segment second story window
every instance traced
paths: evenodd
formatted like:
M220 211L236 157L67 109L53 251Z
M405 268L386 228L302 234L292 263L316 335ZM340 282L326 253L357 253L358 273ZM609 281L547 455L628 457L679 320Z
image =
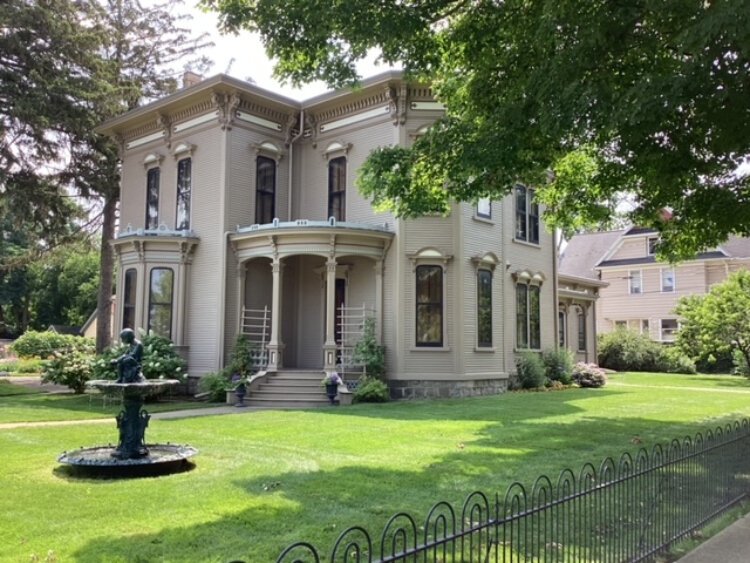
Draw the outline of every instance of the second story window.
M482 218L491 219L492 216L491 201L489 198L480 198L477 203L476 212L477 216Z
M256 163L256 199L255 224L264 224L271 223L275 216L275 199L276 177L276 163L273 159L258 155Z
M641 270L634 270L629 272L629 294L640 294L643 292L642 283Z
M675 273L673 269L661 269L661 288L662 292L675 292Z
M147 173L146 215L145 220L145 228L149 230L156 230L159 225L159 199L160 169L158 168L150 168Z
M191 158L185 158L178 161L177 180L177 204L175 230L186 230L190 229L190 210L192 182L192 173Z
M539 244L539 209L538 204L534 202L534 190L521 185L517 185L515 191L516 222L515 233L515 239L532 243Z
M649 237L647 241L647 254L650 255L655 255L658 243L658 237Z
M329 161L328 170L328 213L327 217L333 217L338 221L345 221L346 193L346 157L338 157Z

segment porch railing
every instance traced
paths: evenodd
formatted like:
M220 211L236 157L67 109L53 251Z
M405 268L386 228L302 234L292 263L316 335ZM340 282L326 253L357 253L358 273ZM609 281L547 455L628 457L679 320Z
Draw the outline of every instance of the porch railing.
M368 309L364 303L362 306L355 307L342 305L339 309L338 313L339 325L339 340L337 343L337 368L344 379L347 374L361 374L363 370L363 365L355 363L354 356L354 349L364 333L365 320L374 315L374 310Z
M298 542L284 549L276 563L339 562L504 562L637 562L650 560L744 499L750 494L750 421L744 420L663 445L656 444L650 452L642 448L634 457L629 453L622 454L617 462L607 457L597 468L588 462L577 473L564 469L556 480L541 475L530 489L518 482L511 484L503 497L497 494L493 498L480 492L471 493L458 511L449 502L439 502L429 511L422 526L408 513L398 513L388 520L378 542L365 527L352 526L342 532L327 553L306 542Z
M251 345L251 355L254 369L260 370L266 367L268 363L268 356L267 347L270 337L270 331L271 313L269 307L266 306L262 309L255 309L243 308L241 317L240 328L240 333L246 337Z

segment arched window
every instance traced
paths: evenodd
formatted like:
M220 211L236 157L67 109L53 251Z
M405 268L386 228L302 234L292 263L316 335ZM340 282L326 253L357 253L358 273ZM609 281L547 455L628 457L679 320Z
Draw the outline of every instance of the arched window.
M273 159L263 156L258 156L256 160L256 201L255 224L267 224L272 222L275 216L276 163Z
M421 265L416 267L416 346L423 347L443 347L443 267L434 265Z
M337 157L329 161L328 170L328 213L327 217L333 217L338 221L345 221L346 195L346 157Z
M479 269L477 273L477 344L478 347L488 348L492 347L492 272L485 269Z
M541 348L540 336L541 334L540 311L540 290L539 286L522 283L516 284L516 294L517 304L516 308L517 316L517 347L520 349L533 349L537 350Z
M178 161L177 180L177 206L175 228L177 230L190 230L190 213L191 201L192 179L192 171L191 158L185 158Z
M151 270L149 294L149 308L148 331L171 339L173 296L173 280L174 274L172 269L168 268L155 268Z

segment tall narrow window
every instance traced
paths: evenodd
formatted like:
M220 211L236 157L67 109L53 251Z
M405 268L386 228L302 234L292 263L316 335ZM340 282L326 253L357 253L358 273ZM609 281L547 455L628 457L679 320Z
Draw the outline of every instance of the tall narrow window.
M520 349L540 349L541 345L540 298L540 288L537 286L518 283L516 287L517 337L517 347Z
M477 306L478 328L478 347L492 347L492 273L488 270L479 269L477 277Z
M538 244L539 242L539 209L538 205L534 200L534 190L521 185L517 185L515 193L516 213L516 222L515 239Z
M558 344L560 348L564 348L566 346L567 318L565 311L558 311Z
M629 290L630 294L641 294L643 289L642 286L642 279L640 270L634 270L629 272Z
M662 292L675 292L675 273L674 269L661 269L661 288Z
M159 225L159 210L160 168L150 168L147 173L146 215L145 220L146 229L151 230L156 230Z
M416 346L441 347L443 343L443 269L439 266L423 265L416 268Z
M264 224L271 223L275 216L276 163L273 159L266 157L258 156L256 163L256 210L255 223L260 224Z
M123 294L123 305L122 328L128 328L135 329L136 290L137 284L137 271L131 268L125 271Z
M177 200L176 223L176 230L190 230L190 210L192 182L192 173L191 158L185 158L178 161L177 186Z
M149 312L148 331L171 339L173 295L173 270L168 268L153 268L151 272L149 298Z
M585 314L583 310L579 308L578 315L578 351L586 351L587 342L586 335L586 318Z
M346 157L339 157L330 160L328 170L329 174L328 179L328 217L333 217L338 221L345 221L346 193Z

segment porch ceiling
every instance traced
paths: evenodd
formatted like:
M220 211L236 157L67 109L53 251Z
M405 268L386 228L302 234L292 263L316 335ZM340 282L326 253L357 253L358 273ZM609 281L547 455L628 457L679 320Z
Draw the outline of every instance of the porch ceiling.
M266 225L255 225L245 228L239 228L229 238L238 261L243 262L257 257L280 258L297 255L314 255L325 257L362 256L377 260L383 259L395 235L383 227L365 224L299 220L290 222L277 222Z

